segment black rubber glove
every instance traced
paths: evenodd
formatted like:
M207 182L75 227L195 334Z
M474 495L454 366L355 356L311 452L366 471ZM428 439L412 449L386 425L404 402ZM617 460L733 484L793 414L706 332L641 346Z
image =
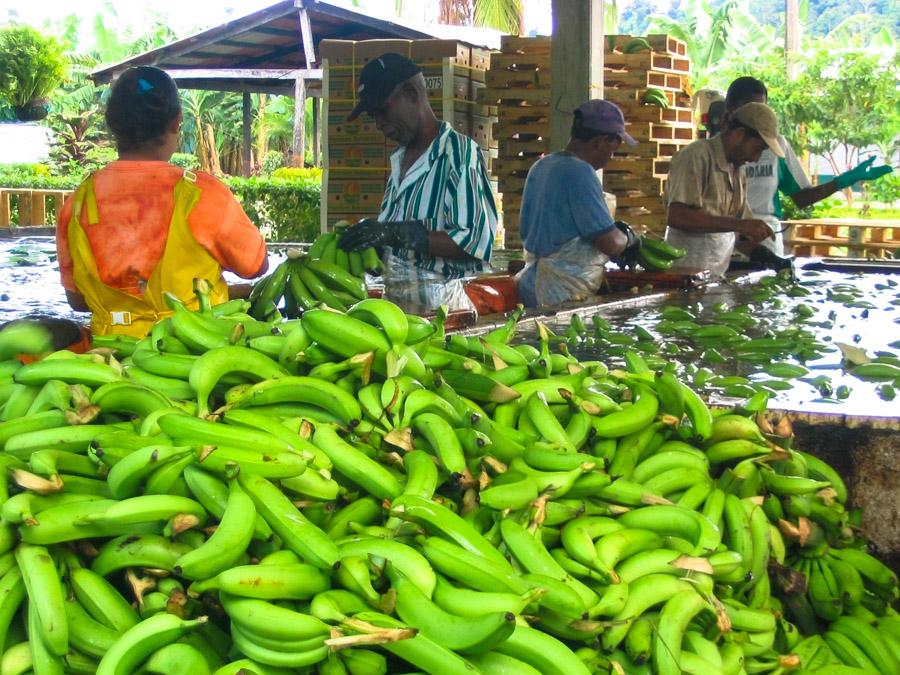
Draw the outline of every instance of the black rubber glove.
M636 258L640 245L640 238L626 222L616 220L613 225L622 232L626 237L626 245L620 254L611 259L615 264L622 269L635 267L637 262Z
M353 226L348 228L341 234L338 244L340 248L346 251L357 251L372 247L388 246L398 248L405 248L421 253L428 253L428 229L421 221L380 222L374 219L363 219Z

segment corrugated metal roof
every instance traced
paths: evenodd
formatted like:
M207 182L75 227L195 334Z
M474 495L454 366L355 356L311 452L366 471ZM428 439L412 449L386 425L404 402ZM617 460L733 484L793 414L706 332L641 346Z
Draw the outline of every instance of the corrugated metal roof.
M96 83L108 83L120 72L131 66L151 65L173 72L181 87L236 91L270 91L275 94L292 92L297 69L307 68L301 36L300 10L305 9L309 18L316 61L311 66L318 69L318 44L325 39L359 40L378 39L428 39L436 36L398 23L376 18L318 0L283 0L270 6L193 35L94 71L91 76ZM187 70L207 71L199 77L191 77ZM227 70L217 78L210 71ZM316 73L309 73L309 79L316 79Z

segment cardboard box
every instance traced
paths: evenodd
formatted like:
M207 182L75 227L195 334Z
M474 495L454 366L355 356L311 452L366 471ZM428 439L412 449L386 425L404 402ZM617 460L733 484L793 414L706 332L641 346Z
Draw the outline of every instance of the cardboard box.
M326 161L326 166L330 168L362 168L383 169L390 167L389 156L393 149L388 147L384 142L373 144L364 144L356 143L344 144L333 141L329 143Z
M376 127L375 122L367 115L361 115L351 122L346 119L352 109L351 104L333 104L329 102L327 105L328 145L335 144L360 144L375 145L385 143L385 137Z
M327 203L329 212L345 212L376 213L380 210L387 174L350 178L338 177L332 169L329 173L329 179L327 185Z
M453 98L462 100L477 101L478 90L484 88L485 84L471 78L465 73L454 67L446 68L440 65L423 67L426 88L429 98ZM359 84L359 69L351 70L343 70L338 66L329 65L327 69L328 87L328 100L334 102L355 104L357 100L357 91ZM444 86L449 82L449 87Z
M318 45L321 58L343 65L362 65L386 52L400 53L417 62L426 61L430 59L448 59L455 65L483 71L489 69L491 51L485 48L472 46L460 41L435 39L431 40L370 40L360 41L338 40L324 40Z
M454 113L453 120L453 126L456 131L470 137L480 146L484 149L488 149L497 146L493 139L493 132L494 118L477 115L472 115L459 111Z

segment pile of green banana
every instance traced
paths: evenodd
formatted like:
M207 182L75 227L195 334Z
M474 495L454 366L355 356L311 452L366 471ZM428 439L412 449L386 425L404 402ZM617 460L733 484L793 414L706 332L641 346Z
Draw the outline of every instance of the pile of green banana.
M359 300L366 297L365 274L381 275L383 264L375 248L370 247L362 251L346 252L337 246L339 230L320 234L305 255L293 250L288 250L288 259L277 266L273 272L259 280L254 286L250 296L251 306L249 313L255 318L262 320L275 317L279 303L283 299L284 314L289 319L298 318L303 311L321 304L342 311Z
M564 675L595 673L827 673L900 673L897 577L866 550L840 478L827 464L791 447L792 433L785 420L771 424L759 399L716 413L667 367L654 371L633 356L622 371L572 356L540 325L538 345L512 345L522 310L480 337L444 333L442 312L430 323L380 299L362 299L344 312L314 307L295 320L257 321L240 300L210 307L205 284L197 284L198 312L170 297L173 312L145 338L97 337L92 354L52 353L36 363L0 362L0 457L6 478L0 485L0 672L9 673L360 675L392 673ZM0 353L16 353L1 333Z
M664 91L656 88L647 88L641 96L641 102L648 105L654 105L665 109L669 109L669 101Z
M605 318L595 315L588 326L579 315L573 315L568 326L553 340L565 340L571 350L601 354L618 359L630 352L638 354L653 370L676 364L678 375L690 381L695 389L732 398L747 398L756 394L772 397L779 393L808 385L811 392L818 394L817 402L839 403L851 395L851 385L834 383L827 373L814 374L815 362L838 353L831 335L837 323L855 321L854 314L858 311L865 313L874 307L863 298L858 288L853 293L844 285L828 286L815 279L805 283L798 283L784 276L772 276L757 281L752 303L697 303L686 306L667 305L642 317L629 317L628 329L621 329ZM842 345L854 360L844 359L844 370L855 378L876 383L875 392L885 400L893 400L900 379L900 340L887 345L895 351L881 349L870 356L863 349ZM900 304L897 283L889 279L881 291L893 291L895 299L884 293L882 300L894 305ZM841 316L834 302L840 302L852 312Z
M677 248L658 238L643 234L640 238L640 245L636 252L636 262L647 271L665 271L671 268L675 261L685 256L686 252L683 248Z
M652 51L652 47L646 38L638 36L633 38L622 47L622 52L626 54L630 54L648 51Z

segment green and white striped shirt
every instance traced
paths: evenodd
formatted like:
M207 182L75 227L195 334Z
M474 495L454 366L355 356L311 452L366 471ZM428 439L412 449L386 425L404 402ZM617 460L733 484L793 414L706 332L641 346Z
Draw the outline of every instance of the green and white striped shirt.
M405 148L398 148L391 156L392 171L385 190L378 219L383 222L414 220L423 221L431 231L445 231L472 259L449 259L411 252L404 249L391 249L395 257L408 260L418 269L438 274L447 279L456 279L482 271L485 263L489 263L497 224L497 212L485 162L480 148L473 140L457 132L447 122L441 122L439 133L428 149L409 169L401 181L401 165Z

